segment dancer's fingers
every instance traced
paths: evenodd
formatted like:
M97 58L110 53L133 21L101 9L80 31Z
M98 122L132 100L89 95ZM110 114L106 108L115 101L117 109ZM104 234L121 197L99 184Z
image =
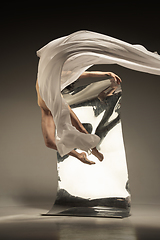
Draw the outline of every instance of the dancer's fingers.
M117 82L119 85L122 81L121 78L116 75Z
M121 78L117 75L111 72L110 71L107 75L111 76L113 79L112 81L111 79L112 83L114 81L114 83L120 84L122 82Z

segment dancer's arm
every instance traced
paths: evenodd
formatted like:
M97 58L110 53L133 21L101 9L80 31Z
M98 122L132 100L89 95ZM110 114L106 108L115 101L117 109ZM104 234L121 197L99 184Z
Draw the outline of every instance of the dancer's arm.
M120 78L115 74L111 72L103 72L95 71L91 72L87 71L83 73L82 74L79 78L97 77L106 77L106 75L110 76L112 79L111 81L113 86L112 87L114 91L114 87L115 83L116 85L121 83L122 82ZM84 127L76 115L72 110L70 107L71 106L68 106L70 111L71 121L72 121L72 125L76 127L76 129L80 131L81 132L88 134L87 130Z
M111 72L108 72L94 71L89 72L91 71L84 71L86 72L82 73L80 77L79 78L79 79L83 78L98 77L106 77L106 75L109 76L114 79L116 83L120 84L122 82L120 78L120 77L115 74Z

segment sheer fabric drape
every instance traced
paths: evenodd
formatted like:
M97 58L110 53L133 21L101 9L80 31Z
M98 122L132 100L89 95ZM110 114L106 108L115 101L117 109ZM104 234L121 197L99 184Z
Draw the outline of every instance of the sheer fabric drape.
M61 91L67 86L78 79L81 74L90 67L95 64L117 64L137 71L146 72L153 74L160 75L160 57L158 54L147 51L142 45L133 45L111 37L97 33L88 31L79 31L69 35L52 41L36 52L39 58L40 57L38 69L38 81L40 94L42 98L51 112L56 126L56 142L58 151L61 156L65 155L75 148L87 151L91 148L95 147L99 142L99 137L93 134L86 134L79 132L76 128L72 126L68 106L64 99L62 98Z

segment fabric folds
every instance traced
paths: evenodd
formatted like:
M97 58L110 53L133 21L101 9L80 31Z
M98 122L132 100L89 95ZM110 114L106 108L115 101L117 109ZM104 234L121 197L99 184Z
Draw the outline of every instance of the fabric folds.
M79 31L64 37L62 37L52 41L36 52L39 58L40 57L38 69L38 82L40 94L42 98L51 112L56 126L56 142L58 151L62 157L63 156L75 148L77 148L86 151L98 145L99 137L93 134L86 134L79 132L76 128L72 126L69 112L68 105L62 97L61 92L65 87L77 80L82 73L94 64L117 64L137 71L146 72L153 74L160 75L160 56L147 50L142 45L133 45L117 39L98 33L87 31Z

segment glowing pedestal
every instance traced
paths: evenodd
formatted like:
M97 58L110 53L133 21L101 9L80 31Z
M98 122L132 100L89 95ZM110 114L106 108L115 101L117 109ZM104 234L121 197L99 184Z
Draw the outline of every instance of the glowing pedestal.
M98 135L101 139L99 146L96 148L104 155L104 159L101 163L94 155L89 155L88 159L97 163L93 165L88 165L73 157L68 155L61 157L57 152L58 166L58 188L56 200L52 210L47 215L66 215L87 216L110 217L125 217L129 216L130 208L130 199L128 179L128 174L122 132L120 116L121 96L122 94L120 86L116 86L114 93L110 80L106 80L104 81L91 83L87 86L76 86L77 83L73 84L67 89L63 90L63 95L66 100L80 120L83 125L89 133ZM66 209L58 213L54 213L54 206L62 206ZM76 151L81 152L81 150L76 149Z

